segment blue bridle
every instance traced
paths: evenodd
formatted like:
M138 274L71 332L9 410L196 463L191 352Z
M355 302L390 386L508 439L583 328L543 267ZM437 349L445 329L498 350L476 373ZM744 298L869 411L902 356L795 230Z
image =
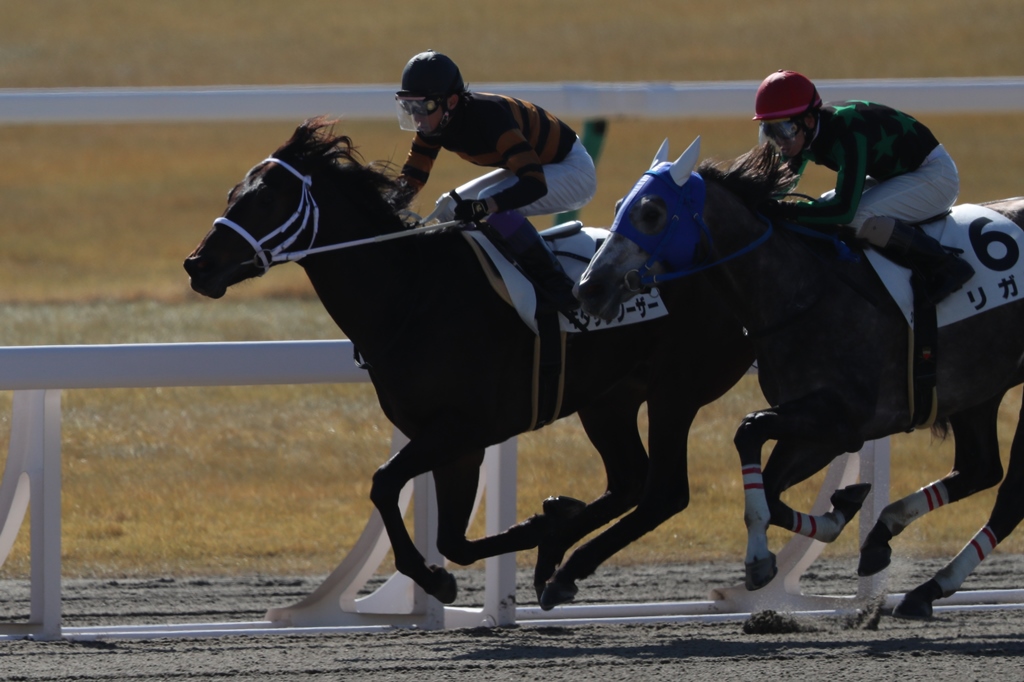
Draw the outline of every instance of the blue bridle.
M671 176L671 163L663 162L647 171L624 200L610 231L624 236L651 256L632 278L627 274L627 283L632 279L638 289L642 286L648 287L685 276L691 275L747 253L761 245L770 237L773 230L771 222L767 221L768 229L753 242L738 251L713 262L697 262L697 248L703 236L710 245L712 238L702 216L706 197L705 180L694 171L681 186ZM632 224L630 209L639 198L656 194L664 200L668 209L668 221L664 229L655 234L645 234ZM669 272L651 275L651 268L659 261L665 266Z

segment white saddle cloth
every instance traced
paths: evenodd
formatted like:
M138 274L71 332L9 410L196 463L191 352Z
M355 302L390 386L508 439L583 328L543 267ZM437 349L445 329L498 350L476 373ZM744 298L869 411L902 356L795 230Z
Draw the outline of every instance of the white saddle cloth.
M537 302L534 287L500 252L483 234L475 230L462 233L468 238L473 240L488 256L499 273L507 290L511 302L524 322L537 334L536 314ZM606 239L609 233L606 229L584 227L577 232L548 241L550 248L555 252L569 277L578 282L590 260L596 252L600 240ZM642 322L667 315L668 311L660 298L659 292L655 289L645 294L638 294L620 307L620 314L610 322L589 316L581 310L577 311L577 319L588 332ZM575 332L581 331L566 319L564 315L558 314L562 331ZM561 254L575 254L576 258Z
M955 206L948 217L923 226L925 232L944 245L962 250L960 257L972 264L976 274L960 289L938 303L936 307L938 327L946 326L1019 299L1024 292L1018 285L1015 276L1020 275L1024 286L1024 232L1014 223L999 213L978 205L966 204ZM873 249L866 249L865 254L905 316L909 324L913 327L913 297L910 284L910 271L892 262Z

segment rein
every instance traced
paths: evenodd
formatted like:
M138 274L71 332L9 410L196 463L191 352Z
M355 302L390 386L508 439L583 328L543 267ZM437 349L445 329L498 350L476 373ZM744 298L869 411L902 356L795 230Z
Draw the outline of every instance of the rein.
M667 237L663 237L655 254L651 256L641 269L645 274L641 274L639 269L626 274L626 286L633 291L637 291L644 286L651 286L701 272L746 254L762 245L774 233L774 224L772 220L760 213L754 212L755 216L767 225L767 230L752 242L739 250L710 263L706 263L694 268L684 269L669 273L646 275L657 260L662 247ZM843 242L836 235L831 235L793 223L782 222L780 226L789 231L813 239L831 242L835 248L840 260L854 262L860 258ZM701 216L695 212L692 218L708 241L712 241L709 231ZM877 304L873 299L846 278L842 277L845 282L870 302Z
M759 247L771 237L774 231L774 226L771 220L760 214L754 214L767 225L767 229L756 239L739 250L709 263L705 263L697 267L678 270L674 272L658 274L647 274L658 260L659 255L668 237L668 229L662 239L656 251L641 268L627 273L625 278L627 288L633 291L638 291L644 287L651 287L662 283L698 273L744 255ZM694 213L691 218L700 228L702 233L709 242L713 242L706 224L699 213Z
M458 220L435 224L428 227L417 227L393 233L317 247L312 247L319 233L319 208L312 192L312 176L301 173L289 164L275 157L268 157L253 168L272 161L287 170L303 183L298 206L293 214L280 226L258 240L244 227L224 216L213 221L214 226L223 225L238 233L253 247L255 254L251 262L260 272L260 277L276 264L300 260L306 256L422 234L431 234L444 231L464 223ZM307 228L311 228L311 234L306 248L301 250L288 250ZM297 228L279 244L271 249L264 246L271 240L286 233L301 218ZM242 263L249 264L250 260Z

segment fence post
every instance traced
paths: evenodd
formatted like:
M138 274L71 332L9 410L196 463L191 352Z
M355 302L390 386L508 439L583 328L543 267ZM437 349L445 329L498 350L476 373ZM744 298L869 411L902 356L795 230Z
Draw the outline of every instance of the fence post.
M16 390L14 395L9 446L3 481L0 485L0 514L4 515L0 534L0 566L5 561L23 522L27 507L31 509L30 530L30 616L27 624L0 623L0 633L25 633L40 639L58 639L61 635L61 390Z

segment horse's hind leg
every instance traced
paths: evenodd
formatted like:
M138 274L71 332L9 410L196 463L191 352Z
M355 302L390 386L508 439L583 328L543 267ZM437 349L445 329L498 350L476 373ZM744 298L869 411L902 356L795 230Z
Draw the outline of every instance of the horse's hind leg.
M861 547L858 575L863 576L874 575L887 567L891 561L890 540L901 532L912 522L928 512L998 484L1003 474L999 453L997 426L998 411L1003 395L1001 394L975 407L952 416L950 420L955 440L955 460L951 472L943 478L885 507Z
M1006 477L1000 485L994 507L987 523L963 549L942 569L933 578L909 592L894 610L893 616L918 619L932 616L932 603L938 598L952 595L957 591L972 571L989 555L996 545L1007 537L1024 518L1024 497L1020 494L1024 483L1024 409L1022 409L1011 446Z

